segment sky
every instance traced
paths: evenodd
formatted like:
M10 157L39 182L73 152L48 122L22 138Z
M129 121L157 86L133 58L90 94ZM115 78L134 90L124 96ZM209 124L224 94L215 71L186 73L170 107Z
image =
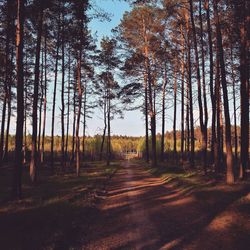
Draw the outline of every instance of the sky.
M122 18L125 11L128 11L130 8L129 4L123 1L115 0L97 0L96 2L98 6L105 11L111 14L111 22L102 22L99 20L95 19L91 21L89 26L93 34L97 33L99 41L103 36L112 36L111 30L117 26ZM124 113L124 119L120 119L116 118L111 122L111 130L112 134L121 135L139 136L143 136L145 133L143 117L142 113L138 110L139 111L129 111ZM92 135L100 132L103 127L103 120L99 118L101 117L100 112L96 111L92 119L88 119L88 127L87 134Z
M103 36L112 36L111 30L117 26L122 18L125 11L129 11L130 7L127 3L121 0L94 0L99 8L111 14L111 18L110 22L107 21L103 22L97 19L91 20L89 27L92 32L98 38L99 42ZM124 111L124 119L115 118L111 122L111 131L112 135L142 136L146 135L145 134L144 117L140 110L134 111ZM96 134L101 134L103 130L103 122L101 110L95 109L91 119L87 119L87 127L86 134L92 136ZM55 134L60 136L61 132L61 128L60 109L61 104L60 95L60 88L61 84L59 80L58 85L56 108L55 127ZM51 105L52 101L53 81L53 74L51 74L51 80L49 88L48 104L49 108L47 111L46 128L46 135L51 135ZM172 130L172 125L173 109L171 108L166 111L167 116L166 119L166 130ZM12 117L11 126L11 134L15 134L15 117ZM158 117L157 132L161 132L161 118L159 114ZM27 125L27 132L31 134L32 130L31 123ZM179 115L178 117L179 111L177 111L177 129L180 128ZM70 120L70 126L71 124L70 133L72 134L73 117L71 115ZM198 116L198 112L194 109L195 117ZM57 79L61 79L60 74Z

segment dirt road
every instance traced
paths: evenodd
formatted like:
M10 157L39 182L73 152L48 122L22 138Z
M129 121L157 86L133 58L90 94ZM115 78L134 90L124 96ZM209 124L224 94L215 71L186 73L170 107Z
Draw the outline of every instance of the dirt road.
M250 244L250 226L249 213L242 216L235 207L239 198L242 197L242 190L221 190L212 189L190 194L181 191L163 183L161 179L154 177L142 167L131 163L128 160L117 173L108 186L107 198L100 203L99 210L87 234L83 235L83 242L82 249L210 249L249 249ZM244 227L231 229L233 225L241 223L244 223ZM248 204L250 197L245 190L245 194Z

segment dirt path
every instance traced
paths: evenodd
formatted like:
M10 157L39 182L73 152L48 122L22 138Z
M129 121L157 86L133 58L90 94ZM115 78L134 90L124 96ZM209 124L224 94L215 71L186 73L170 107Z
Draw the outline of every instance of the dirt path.
M116 174L109 185L107 197L99 206L99 210L87 234L83 236L83 242L82 249L210 249L249 249L250 238L249 227L245 233L234 231L230 232L231 224L224 221L217 221L221 216L225 210L230 208L242 195L242 190L228 191L209 190L188 194L174 188L169 185L165 185L160 178L153 177L140 166L125 162L122 167ZM218 231L216 228L224 223L224 230ZM240 233L241 242L239 243L237 233ZM249 214L242 220L250 219ZM236 216L236 221L241 218ZM248 193L245 191L244 196Z

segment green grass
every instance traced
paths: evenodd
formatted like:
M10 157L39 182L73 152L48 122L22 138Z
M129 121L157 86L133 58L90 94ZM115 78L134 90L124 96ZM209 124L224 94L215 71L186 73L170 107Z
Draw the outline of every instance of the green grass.
M151 164L146 164L141 160L136 160L132 160L137 164L144 165L149 172L154 176L159 177L163 180L165 184L170 184L174 187L179 189L182 191L189 191L211 186L217 182L213 176L204 176L202 170L198 169L192 169L188 168L185 162L183 165L170 159L165 162L159 162L157 167L152 167Z
M74 171L67 171L68 173L49 176L46 168L39 171L39 181L35 186L30 184L28 173L28 168L24 169L23 178L23 199L19 201L15 201L7 200L10 194L11 174L11 170L8 168L1 169L0 180L0 188L1 192L0 201L0 249L58 249L67 248L67 242L75 242L78 237L81 237L78 232L83 231L90 223L94 216L96 216L96 209L94 205L96 192L104 188L107 181L114 173L119 166L119 162L112 163L108 168L104 162L88 162L81 168L81 177L76 177Z

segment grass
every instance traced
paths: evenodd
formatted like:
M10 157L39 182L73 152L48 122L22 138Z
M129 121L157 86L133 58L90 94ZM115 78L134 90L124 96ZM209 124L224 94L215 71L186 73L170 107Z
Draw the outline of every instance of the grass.
M23 199L19 201L12 201L7 199L10 192L11 171L8 167L1 169L0 180L0 188L1 192L0 199L0 249L58 249L67 248L67 242L75 242L77 238L82 237L78 232L87 229L92 219L96 214L94 203L96 200L96 193L100 190L104 188L108 180L114 173L119 166L119 162L112 163L108 168L103 162L88 162L81 168L81 176L77 178L73 171L67 171L67 173L50 176L46 168L39 170L39 183L35 186L31 185L29 181L28 170L26 167L23 172Z

